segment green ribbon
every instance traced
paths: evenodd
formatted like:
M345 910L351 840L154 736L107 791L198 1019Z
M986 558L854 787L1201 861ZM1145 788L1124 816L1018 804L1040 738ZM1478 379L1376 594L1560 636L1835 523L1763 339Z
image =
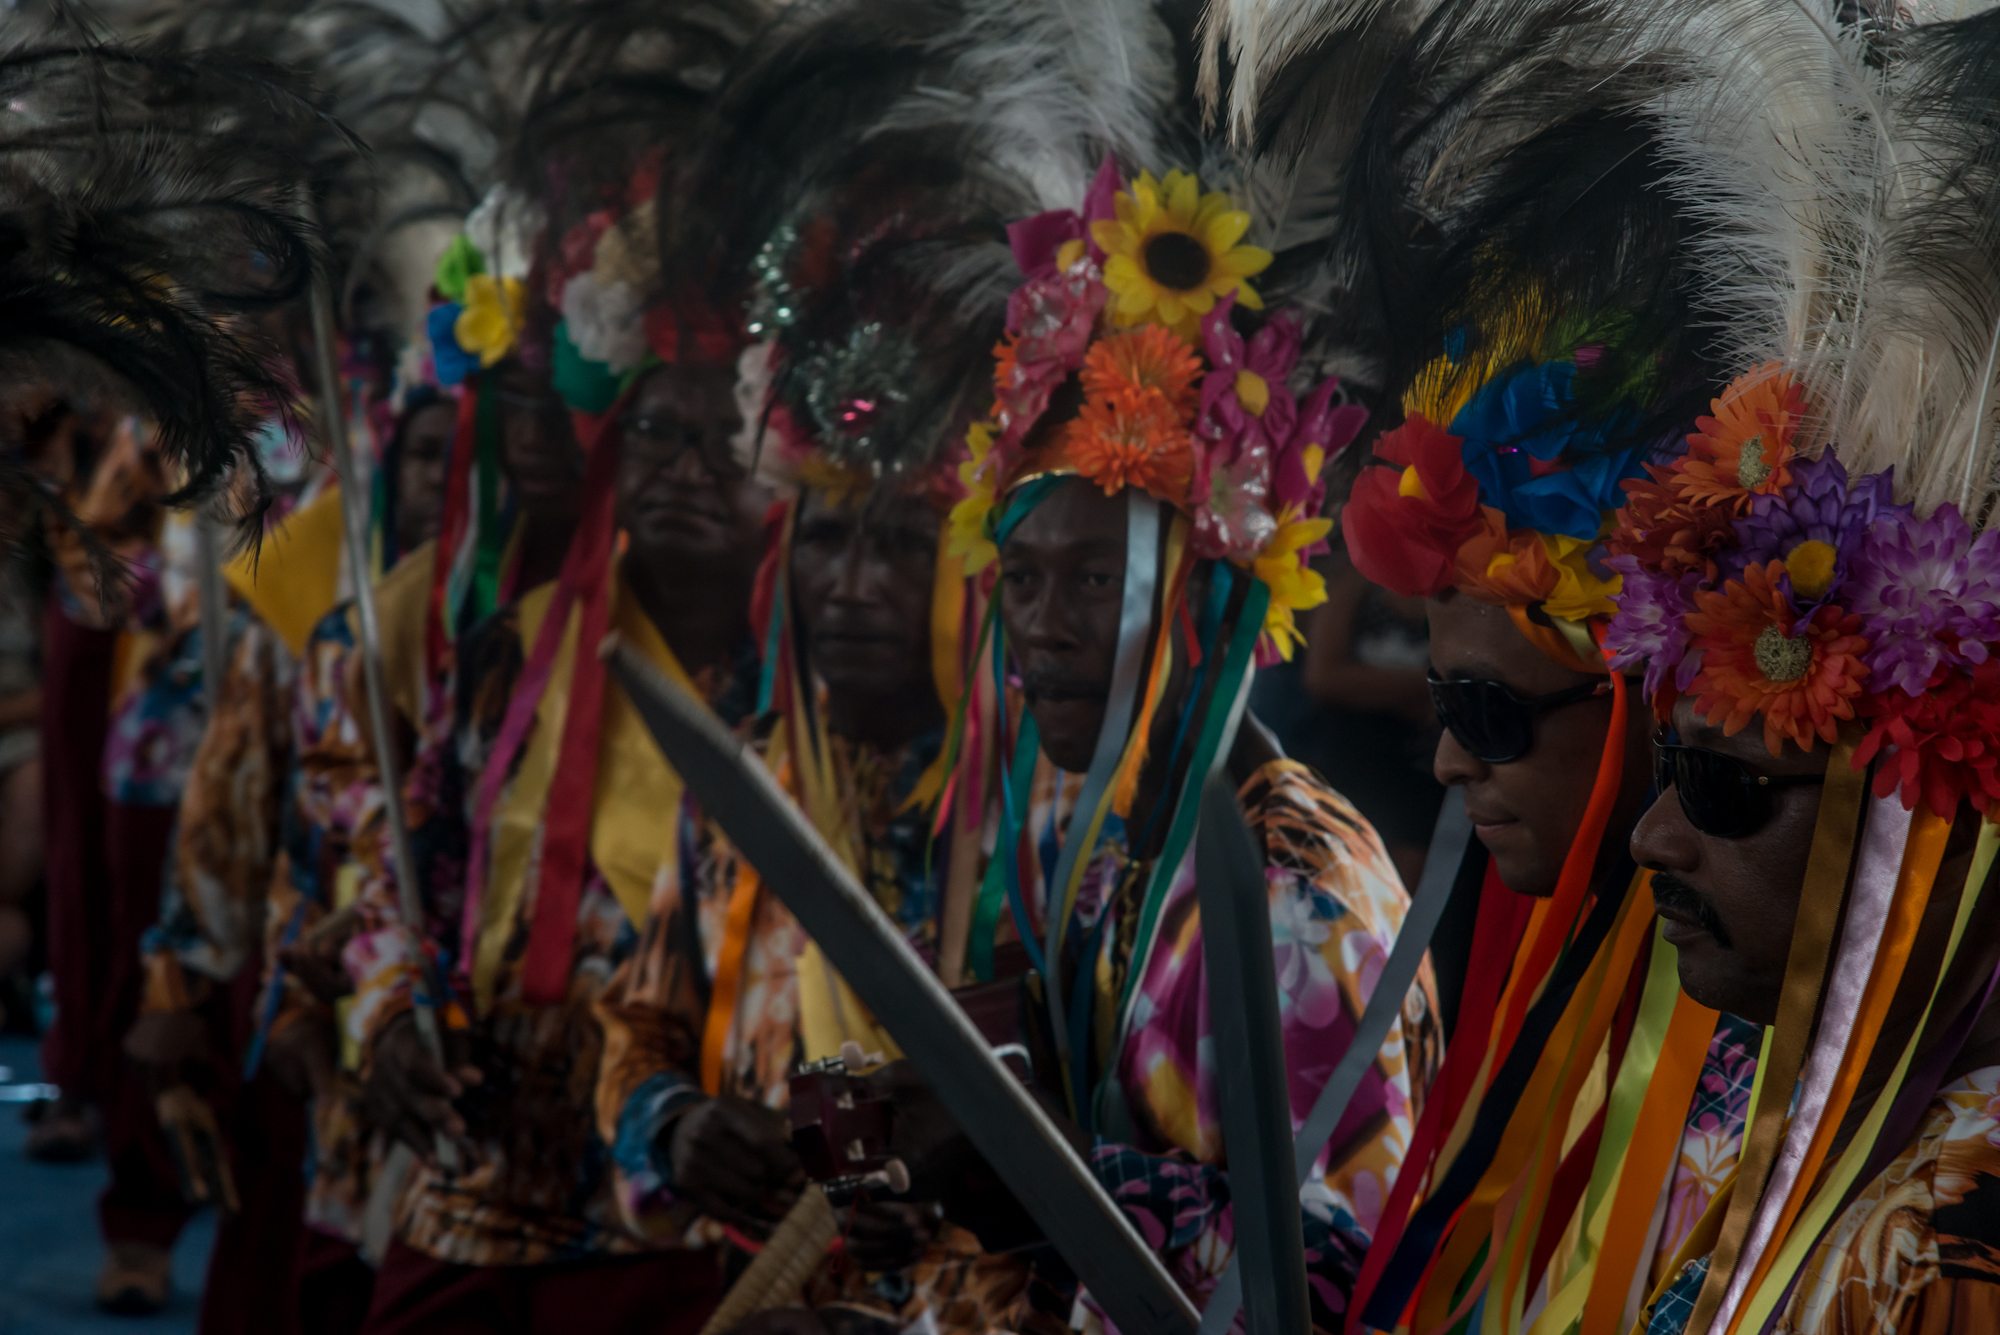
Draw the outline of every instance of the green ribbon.
M1253 577L1239 574L1249 585L1206 711L1199 740L1178 799L1163 854L1152 869L1130 965L1119 997L1120 1042L1130 1007L1154 945L1159 915L1196 827L1203 780L1215 763L1225 740L1245 675L1252 665L1256 645L1262 631L1269 599L1269 587ZM1116 1061L1107 1063L1107 1070L1116 1070ZM1229 568L1218 562L1217 573Z
M471 589L471 614L466 625L478 624L498 608L500 567L509 534L503 533L499 515L500 441L500 419L497 387L481 376L475 412L475 450L474 477L477 499L477 533Z

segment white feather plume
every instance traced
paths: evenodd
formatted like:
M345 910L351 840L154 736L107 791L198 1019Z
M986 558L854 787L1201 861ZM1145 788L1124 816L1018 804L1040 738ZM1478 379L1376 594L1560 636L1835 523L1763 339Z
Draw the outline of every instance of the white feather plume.
M1831 0L1708 0L1661 10L1661 31L1681 53L1683 77L1663 90L1655 105L1678 168L1671 183L1707 227L1701 239L1710 316L1727 335L1741 370L1775 358L1799 375L1822 414L1820 429L1853 474L1897 468L1898 494L1924 514L1949 501L1978 514L1996 483L1994 349L2000 334L2000 281L1990 229L1975 213L1992 199L1967 195L1967 163L1985 149L1980 135L1927 80L1922 43L1908 40L1924 24L1970 16L1989 4L1909 7L1873 30L1841 23Z
M1107 153L1134 167L1159 165L1167 149L1177 110L1177 79L1171 35L1151 0L1007 0L1003 3L967 5L962 21L929 44L941 67L936 82L917 90L885 118L884 129L956 125L970 134L977 153L1026 185L1038 208L1078 207L1098 165Z

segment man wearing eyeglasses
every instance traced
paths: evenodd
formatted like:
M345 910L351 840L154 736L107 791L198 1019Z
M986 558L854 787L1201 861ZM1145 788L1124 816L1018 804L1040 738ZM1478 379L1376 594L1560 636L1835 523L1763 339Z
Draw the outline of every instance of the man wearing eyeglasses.
M425 1159L405 1197L364 1330L376 1332L471 1328L497 1302L529 1312L533 1330L565 1328L575 1320L628 1322L641 1305L663 1305L669 1330L695 1330L721 1291L713 1252L688 1237L695 1212L671 1190L673 1166L692 1181L775 1137L750 1099L703 1099L698 1077L708 929L720 926L735 872L615 686L589 683L597 655L540 635L572 588L569 645L579 644L596 616L734 723L754 704L755 656L746 620L769 492L731 445L739 426L733 347L643 370L599 427L586 469L579 530L560 578L526 594L460 643L459 754L480 758L463 777L472 852L464 914L432 921L433 935L459 958L455 972L466 1017L442 1069L421 1052L409 1023L392 1021L374 1043L372 1088L386 1127ZM593 1007L626 961L639 962L661 1021L609 1043ZM616 1111L667 1122L686 1112L682 1134L607 1145L597 1116L604 1097ZM581 831L580 868L559 883L551 868L563 824ZM599 689L584 764L568 765L576 739L568 722ZM432 1155L440 1132L457 1143L458 1171L447 1173ZM662 1052L689 1077L676 1083L650 1078ZM655 914L654 901L678 902L684 888L699 914Z

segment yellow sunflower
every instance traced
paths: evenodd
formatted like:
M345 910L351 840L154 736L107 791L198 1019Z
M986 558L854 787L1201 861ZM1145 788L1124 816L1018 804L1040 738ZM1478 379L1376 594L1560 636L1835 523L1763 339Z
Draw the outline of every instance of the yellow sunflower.
M1115 298L1111 311L1115 324L1161 323L1191 342L1199 340L1199 323L1218 298L1233 292L1243 306L1262 310L1262 300L1245 280L1263 271L1274 258L1266 249L1238 244L1251 220L1224 191L1202 192L1194 174L1175 169L1160 182L1144 172L1115 200L1116 220L1093 222L1092 235L1107 256L1103 279Z

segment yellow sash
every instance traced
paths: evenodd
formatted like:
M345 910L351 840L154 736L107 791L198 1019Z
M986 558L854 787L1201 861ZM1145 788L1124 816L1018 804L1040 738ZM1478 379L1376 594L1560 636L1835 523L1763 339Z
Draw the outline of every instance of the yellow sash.
M616 682L608 682L604 695L597 766L593 791L590 857L636 928L645 922L658 869L675 856L682 786ZM492 1005L499 968L510 942L523 928L529 866L539 851L541 824L556 766L573 679L581 608L573 608L516 775L500 802L494 820L491 872L483 898L472 973L475 1005L482 1014ZM615 563L612 627L683 690L697 689L653 624L618 581ZM519 630L524 654L530 651L556 591L553 582L525 594L520 603Z
M339 489L329 486L319 497L288 516L265 536L259 547L246 551L224 566L225 581L282 639L295 657L302 653L311 630L337 604L343 539L343 523Z

